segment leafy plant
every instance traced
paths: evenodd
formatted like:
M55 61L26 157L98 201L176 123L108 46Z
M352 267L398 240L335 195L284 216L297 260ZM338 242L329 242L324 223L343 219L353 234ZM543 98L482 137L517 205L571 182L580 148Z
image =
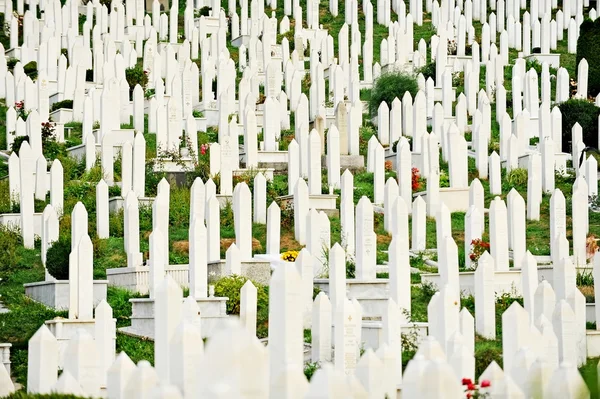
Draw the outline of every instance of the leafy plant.
M240 292L243 285L250 279L242 276L232 275L219 279L215 284L215 297L227 297L227 314L240 314ZM257 336L260 338L268 336L268 308L269 302L268 287L255 282L253 283L257 289Z
M600 53L598 49L600 46L600 22L599 18L594 21L588 18L582 22L579 28L579 36L577 42L576 66L584 58L587 60L589 69L588 72L588 92L595 96L600 90ZM563 127L564 125L564 112L563 114ZM584 135L586 132L585 127L584 129ZM586 144L591 145L591 144L586 142Z
M144 97L145 99L149 99L155 96L155 89L153 88L149 88L151 89L146 89L144 93Z
M370 115L373 117L377 115L379 105L384 101L385 101L390 108L395 98L402 98L404 94L408 91L412 97L416 96L418 90L418 84L416 79L413 75L403 72L395 71L381 74L374 83L369 104Z
M426 81L429 77L430 78L434 81L435 84L436 76L436 63L437 62L433 61L426 64L417 70L417 73L422 73Z
M73 100L68 99L66 100L60 101L53 104L50 111L52 112L59 109L73 109Z
M471 241L471 251L469 255L471 262L473 268L476 268L478 260L482 256L484 252L490 250L490 244L482 239L475 239Z
M572 128L577 122L582 127L583 139L586 146L590 146L596 148L598 147L598 118L600 114L600 109L590 102L582 99L571 99L558 105L562 115L562 138L563 152L571 152ZM591 79L591 63L590 65L590 81ZM598 92L599 89L594 92Z
M22 101L16 102L14 107L17 115L17 118L22 118L20 119L26 120L29 113L30 112L25 109L25 105L23 99Z
M71 245L70 240L65 237L60 237L58 241L54 242L47 252L46 257L46 268L49 274L58 280L67 280L69 277L69 256L71 252Z
M307 379L310 381L315 372L321 367L319 362L312 362L314 363L309 363L305 364L304 369L304 373Z
M37 63L36 61L30 61L30 62L24 65L23 69L25 74L31 78L33 80L37 79L38 74Z
M519 186L527 185L528 173L527 169L521 168L517 168L512 170L508 173L506 177L506 181L511 187Z
M137 65L132 68L127 68L125 71L125 76L130 88L130 95L133 90L138 83L145 91L148 81L148 74L141 66Z

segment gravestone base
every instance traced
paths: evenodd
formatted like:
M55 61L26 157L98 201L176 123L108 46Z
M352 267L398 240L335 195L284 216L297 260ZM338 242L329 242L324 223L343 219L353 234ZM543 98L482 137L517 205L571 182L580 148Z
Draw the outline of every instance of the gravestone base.
M110 286L114 286L126 289L132 292L139 293L146 296L149 292L148 280L149 282L149 266L138 266L136 267L124 267L108 269L106 271L108 281ZM188 265L170 265L165 270L165 274L171 276L177 284L183 288L187 288L189 284L188 271Z
M219 19L218 15L216 16L206 16L194 18L194 26L198 28L199 30L202 29L208 34L212 35L217 33L219 29ZM202 27L200 26L202 22Z
M497 294L504 293L509 293L513 296L522 296L521 270L512 268L508 271L495 271L494 280L494 290ZM475 271L459 272L460 291L465 293L465 295L475 295ZM538 281L547 280L552 286L553 282L553 274L554 270L552 266L538 266ZM422 283L429 282L441 288L441 276L437 273L421 273Z
M50 113L50 117L52 121L57 123L64 124L73 121L73 111L72 109L60 108Z
M363 320L362 325L362 333L361 337L366 349L366 348L370 348L376 351L384 341L383 332L383 325L382 321L376 320ZM403 336L415 332L417 333L417 340L416 344L419 345L423 339L428 335L428 323L424 322L417 322L406 324L401 326L401 332ZM332 332L335 328L333 326Z
M571 160L572 157L571 154L566 153L562 153L555 153L554 158L555 156L555 169L558 173L558 171L566 171L567 165L567 160ZM528 167L529 154L536 150L530 149L527 154L518 157L518 168L527 169ZM502 159L501 165L504 170L507 166L507 161Z
M161 159L159 158L157 162L154 166L154 172L180 173L190 171L194 169L194 162L191 157L186 157L188 158L183 158L179 161L175 161L168 159Z
M538 61L540 64L547 63L548 63L550 67L555 68L559 68L560 66L560 55L559 53L555 54L550 53L546 54L542 54L538 53L536 54L532 54L523 58L526 60L533 59Z
M365 161L363 155L340 155L340 169L343 170L348 169L354 172L361 169L365 168ZM322 161L322 165L326 165L326 157L323 157Z
M338 196L334 194L321 194L319 195L309 195L309 204L308 209L315 209L319 211L324 210L336 210L336 201ZM281 206L284 206L288 204L293 205L293 195L288 195L286 196L282 196L277 198L281 201Z
M20 59L21 57L21 48L19 47L15 48L11 48L5 51L5 56L8 58L6 59L13 58Z
M444 203L448 208L451 213L458 212L466 212L469 207L469 188L459 189L445 187L439 189L439 199L440 203ZM415 193L414 192L413 197L414 198L421 196L424 201L427 202L427 191Z
M384 279L366 280L346 279L346 288L348 298L356 298L361 305L362 309L362 316L366 318L381 318L386 308L389 297L389 279ZM314 285L328 294L329 279L314 279Z
M448 55L447 58L447 65L451 66L454 71L456 71L460 72L464 71L465 66L468 61L472 60L472 56L468 56Z
M20 213L7 213L3 214L0 214L0 225L1 225L10 229L16 229L20 230L21 226L21 217ZM34 235L41 237L42 213L34 213L33 216L34 231Z
M205 124L205 128L210 127L214 127L218 126L219 122L219 111L216 107L216 100L212 100L205 103L201 103L198 107L194 107L194 109L199 111L204 114Z
M207 119L204 117L196 117L198 118L194 118L196 122L196 129L197 131L206 132L207 130Z
M440 87L434 87L434 101L437 102L441 102L443 99L443 95L442 88ZM456 88L454 87L453 86L451 95L451 99L453 102L456 101Z
M139 266L135 267L125 267L106 269L108 285L114 286L145 295L149 294L149 266ZM258 283L266 285L269 285L271 271L269 262L257 258L250 260L241 262L241 276L246 277ZM178 285L183 288L189 287L189 265L184 264L182 265L170 265L165 269L165 273L171 276ZM207 265L208 282L213 282L225 276L225 260L218 260L214 261L209 261Z
M120 329L120 331L142 337L153 339L155 334L154 311L154 299L148 298L131 298L130 302L132 306L131 326ZM201 322L201 330L203 338L210 338L212 335L228 317L226 313L226 301L229 299L225 297L212 297L208 298L196 299L200 310Z
M288 151L257 151L257 161L259 169L271 169L274 171L283 171L287 170L288 164ZM240 163L246 166L246 153L240 149Z
M232 40L231 43L232 46L237 48L241 47L242 43L247 49L249 44L250 39L250 35L241 35Z
M55 319L46 321L45 324L58 341L59 353L58 365L61 369L65 364L64 354L71 338L72 338L79 329L83 329L94 338L95 336L95 320L66 319L57 317ZM112 338L116 342L116 336ZM116 322L116 319L112 319Z
M53 281L46 281L24 284L25 292L26 296L50 308L58 310L68 310L70 297L69 284L69 280L55 280ZM106 300L107 296L107 292L108 280L93 280L93 302L94 306L98 305L102 300Z
M9 376L10 374L11 367L10 354L10 349L13 345L9 343L0 343L0 365L2 365L2 363L7 370Z
M123 197L113 197L109 199L109 212L114 213L118 212L123 208L125 200ZM154 197L142 197L138 198L138 202L139 206L151 206L154 200Z
M125 142L129 142L133 143L135 136L135 129L116 129L105 133L104 136L108 140L107 144L112 144L113 147L121 147ZM94 129L92 133L93 133L96 143L101 144L104 138L101 137L101 133L100 129ZM114 156L118 156L117 152Z
M257 257L251 260L241 261L241 276L246 277L257 283L265 285L269 285L271 274L271 266L270 262L257 256ZM226 264L226 260L220 260L216 261L208 261L208 278L209 282L214 282L221 278L226 276L225 268Z

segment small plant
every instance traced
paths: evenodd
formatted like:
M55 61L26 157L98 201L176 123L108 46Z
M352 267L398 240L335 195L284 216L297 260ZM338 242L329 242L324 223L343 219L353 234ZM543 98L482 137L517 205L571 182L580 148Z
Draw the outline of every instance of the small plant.
M33 80L37 79L38 73L37 66L37 62L35 61L30 61L30 62L24 65L23 70L25 74Z
M286 261L289 262L295 262L299 254L299 252L298 251L290 250L281 254L281 259Z
M62 100L64 101L60 101L53 104L50 110L52 112L62 108L63 109L73 109L73 100Z
M467 378L462 378L462 385L465 386L465 394L467 399L481 399L490 397L490 393L486 391L482 391L482 389L489 388L491 384L489 380L482 380L479 385L473 383L471 379Z
M447 49L447 54L450 55L457 55L457 42L454 40L448 40Z
M196 110L193 110L192 113L193 117L196 118L202 118L204 117L204 113L200 111Z
M576 122L581 126L583 135L583 141L586 145L594 148L598 148L598 118L600 114L600 109L586 99L571 99L562 103L558 106L562 115L562 135L563 151L567 152L571 152L572 129Z
M54 242L47 252L46 257L46 268L49 274L58 280L67 280L69 277L69 257L71 250L71 245L70 240L65 237L61 237L58 241Z
M587 237L586 242L586 252L587 260L589 261L594 257L597 252L599 248L599 246L597 242L598 240L595 235L591 234L590 233Z
M125 72L126 79L130 88L130 95L133 90L138 83L145 91L148 81L148 72L144 70L141 66L134 66L136 67L126 69Z
M576 286L580 287L585 286L594 286L594 280L592 270L588 271L578 272L576 276Z
M153 88L148 88L150 89L146 89L144 93L144 97L145 99L149 99L155 96L155 89Z
M431 78L434 82L435 84L436 76L436 63L437 62L433 61L426 64L417 70L417 73L419 73L423 75L425 79Z
M420 173L418 168L414 167L412 169L412 188L413 192L416 192L420 190L422 186L422 183Z
M45 142L53 138L55 132L55 128L56 124L50 121L46 122L41 123L41 131L42 141Z
M321 367L319 362L312 362L314 363L309 363L305 364L304 369L304 373L307 379L310 381L315 372Z
M23 101L16 102L14 107L17 115L17 118L21 118L25 121L26 120L29 113L29 111L26 111L24 101L22 100Z
M519 186L527 185L528 173L527 169L521 168L517 168L512 170L508 173L506 177L506 181L511 187Z
M488 251L490 248L490 244L482 239L475 239L471 241L471 251L469 257L471 261L474 269L476 267L478 261L485 251Z

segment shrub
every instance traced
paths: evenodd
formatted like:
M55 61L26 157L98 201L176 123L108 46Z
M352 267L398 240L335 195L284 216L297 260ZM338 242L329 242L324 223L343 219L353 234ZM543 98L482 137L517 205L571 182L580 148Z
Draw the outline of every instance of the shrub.
M69 276L69 257L71 250L71 245L70 240L65 237L61 237L58 241L54 242L47 252L46 257L46 268L49 274L58 280L67 280Z
M220 278L215 284L215 297L228 297L227 306L227 314L240 314L240 309L241 289L248 280L247 277L235 275ZM263 289L264 287L260 284L253 282L253 283L257 288L257 299L259 308L261 303L268 305L268 294Z
M127 68L125 71L126 79L129 85L130 89L130 96L137 83L141 86L144 91L148 82L148 76L147 72L143 70L142 66L136 66L132 68Z
M67 109L73 109L73 100L71 100L67 99L67 100L60 101L53 104L51 108L51 112L62 108Z
M436 62L432 61L423 66L423 67L419 68L417 72L423 74L424 77L427 82L427 78L431 78L434 82L435 84L436 76Z
M232 275L220 279L215 284L215 297L227 297L227 314L240 314L240 307L241 289L248 279L247 277ZM265 338L268 334L268 319L269 313L268 309L269 303L268 286L264 286L260 284L253 282L257 289L257 334L258 338Z
M600 108L596 107L594 104L582 99L571 99L560 104L559 108L562 114L562 143L564 152L571 152L571 134L572 128L576 122L581 125L583 134L583 140L586 146L598 148L598 117L600 114Z
M36 61L32 61L24 65L24 73L28 76L33 80L34 80L38 77L37 63Z
M25 141L29 142L29 137L27 136L17 136L19 137L15 137L11 145L11 151L16 153L16 155L19 155L19 151L22 144Z
M589 66L588 75L588 93L595 97L600 91L600 53L597 48L600 48L600 18L593 21L587 18L580 26L580 34L577 43L577 47L576 66L584 57L587 61Z
M21 237L18 231L14 231L4 226L0 226L0 278L4 278L17 264L17 251L21 243Z
M418 89L418 84L416 79L413 75L402 72L394 72L390 72L380 75L374 83L371 93L371 98L369 102L369 108L371 116L373 117L377 115L379 105L384 101L391 107L393 101L396 97L401 99L407 90L410 93L412 97L416 96Z

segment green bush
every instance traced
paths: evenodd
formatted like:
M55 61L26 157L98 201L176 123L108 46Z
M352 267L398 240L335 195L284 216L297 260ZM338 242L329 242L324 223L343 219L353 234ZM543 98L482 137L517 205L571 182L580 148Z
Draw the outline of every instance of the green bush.
M67 109L73 109L73 100L71 100L67 99L67 100L60 101L53 104L51 108L51 112L62 108Z
M227 314L240 314L240 298L241 289L248 279L247 277L232 275L219 279L215 284L215 297L227 297ZM269 303L268 286L264 286L255 282L253 282L257 289L257 336L261 338L268 336L268 309Z
M14 231L4 226L0 226L0 278L5 278L17 264L17 251L21 243L21 237L18 231Z
M125 71L126 79L129 85L130 89L130 95L138 83L144 91L148 82L148 76L147 72L143 70L141 66L138 65L132 68L127 68Z
M29 142L29 137L27 136L17 136L19 137L15 137L11 145L11 151L16 153L16 155L19 155L19 151L21 146L24 141Z
M418 84L416 79L413 75L402 72L389 72L380 75L374 83L371 93L371 98L369 102L369 108L371 116L373 117L377 115L379 105L384 101L387 103L390 108L393 101L396 97L401 99L407 90L414 99L418 91Z
M426 81L429 77L430 78L434 81L435 84L436 76L436 63L437 62L433 61L428 63L422 67L418 69L417 73L422 73Z
M588 93L594 98L600 91L600 53L598 50L600 47L600 18L593 21L589 19L585 19L580 26L580 34L577 43L577 47L576 66L584 57L587 61L589 66L588 75Z
M571 152L571 144L572 128L576 122L581 125L583 134L583 140L586 146L598 148L598 117L600 114L600 108L596 107L594 104L582 99L571 99L560 104L559 108L562 114L562 143L564 152Z
M24 65L24 73L28 76L33 80L34 80L38 77L37 63L36 61L32 61Z
M65 237L61 237L58 241L54 242L47 252L46 257L46 266L48 273L58 280L67 280L69 277L69 257L71 250L71 245L70 240Z

